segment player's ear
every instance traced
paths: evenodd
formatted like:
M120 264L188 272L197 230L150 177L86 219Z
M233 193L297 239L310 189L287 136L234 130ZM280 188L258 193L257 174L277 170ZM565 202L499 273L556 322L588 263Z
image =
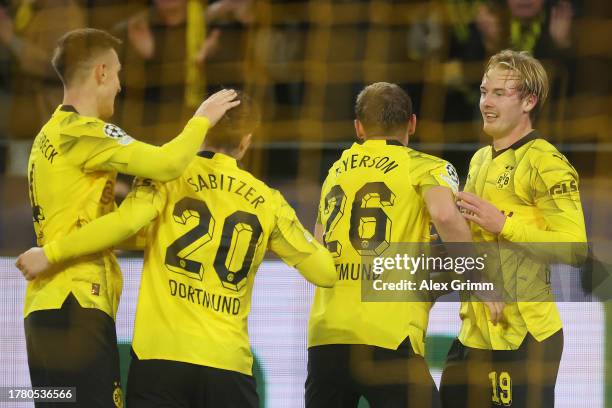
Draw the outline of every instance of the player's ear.
M365 140L366 137L365 132L361 123L358 119L355 119L354 121L354 125L357 138L360 140Z
M525 113L529 113L534 109L537 104L538 100L538 97L534 94L529 94L524 98L522 102L523 112Z
M416 127L417 119L415 114L412 114L409 120L408 125L408 134L409 136L414 134L416 130Z
M108 74L108 67L107 65L103 63L99 63L94 66L94 75L96 82L98 85L102 84L106 81Z

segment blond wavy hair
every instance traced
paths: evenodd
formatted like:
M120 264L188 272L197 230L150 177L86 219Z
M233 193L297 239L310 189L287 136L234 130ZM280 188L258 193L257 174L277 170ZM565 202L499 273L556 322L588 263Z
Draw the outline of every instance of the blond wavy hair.
M517 74L518 90L521 100L530 95L537 96L537 103L530 115L533 120L540 111L548 96L549 90L549 82L547 74L542 64L527 51L504 50L490 57L485 69L485 76L491 69L500 68L504 68L512 71Z

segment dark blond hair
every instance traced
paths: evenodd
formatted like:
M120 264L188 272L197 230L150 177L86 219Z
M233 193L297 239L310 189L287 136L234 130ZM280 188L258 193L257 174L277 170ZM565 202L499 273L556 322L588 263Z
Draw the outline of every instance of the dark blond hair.
M393 137L405 132L412 114L412 101L408 94L401 88L395 84L384 82L378 82L365 87L359 94L356 101L355 110L356 117L362 125L367 136L380 136Z
M90 62L102 53L112 49L117 49L122 41L105 31L91 28L84 28L70 31L65 34L59 39L51 61L54 68L64 85L67 86L73 81L76 73L82 68L87 67Z
M240 100L240 104L228 110L215 126L209 129L204 145L230 151L239 147L243 137L254 132L259 125L260 121L260 111L258 106L249 95L243 92L239 91L236 99Z
M521 100L532 94L537 97L537 102L530 116L534 119L536 114L540 112L543 105L547 98L549 91L549 83L547 74L541 63L526 51L503 50L490 58L485 69L485 77L491 69L500 68L510 70L517 74L518 90Z

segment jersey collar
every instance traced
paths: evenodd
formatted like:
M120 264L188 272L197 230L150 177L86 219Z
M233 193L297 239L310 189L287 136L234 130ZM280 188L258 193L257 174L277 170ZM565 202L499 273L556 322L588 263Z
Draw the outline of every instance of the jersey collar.
M71 112L79 114L78 113L78 112L74 106L72 105L60 105L59 110L66 112Z
M362 145L377 146L385 145L390 146L400 146L405 147L402 143L395 139L370 139L368 140L359 140L357 143Z
M510 149L516 150L521 147L527 143L536 139L540 138L539 132L537 130L533 130L525 136L518 140L510 146L506 148L496 151L493 146L493 144L491 144L492 157L493 159L497 157L506 151Z
M225 162L231 164L233 164L237 166L237 160L234 158L228 155L221 153L205 150L204 150L197 153L198 156L204 158L209 159L213 159L217 161Z

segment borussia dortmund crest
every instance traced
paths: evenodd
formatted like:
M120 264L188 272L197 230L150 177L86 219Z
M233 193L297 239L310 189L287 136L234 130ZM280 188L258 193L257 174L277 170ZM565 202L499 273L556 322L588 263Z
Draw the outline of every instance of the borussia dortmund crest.
M496 183L497 189L502 189L506 188L509 184L511 179L511 174L514 169L514 166L510 165L506 165L505 167L505 171L499 176Z
M497 185L497 189L503 189L507 187L509 185L510 181L511 171L507 170L498 177L496 185Z

